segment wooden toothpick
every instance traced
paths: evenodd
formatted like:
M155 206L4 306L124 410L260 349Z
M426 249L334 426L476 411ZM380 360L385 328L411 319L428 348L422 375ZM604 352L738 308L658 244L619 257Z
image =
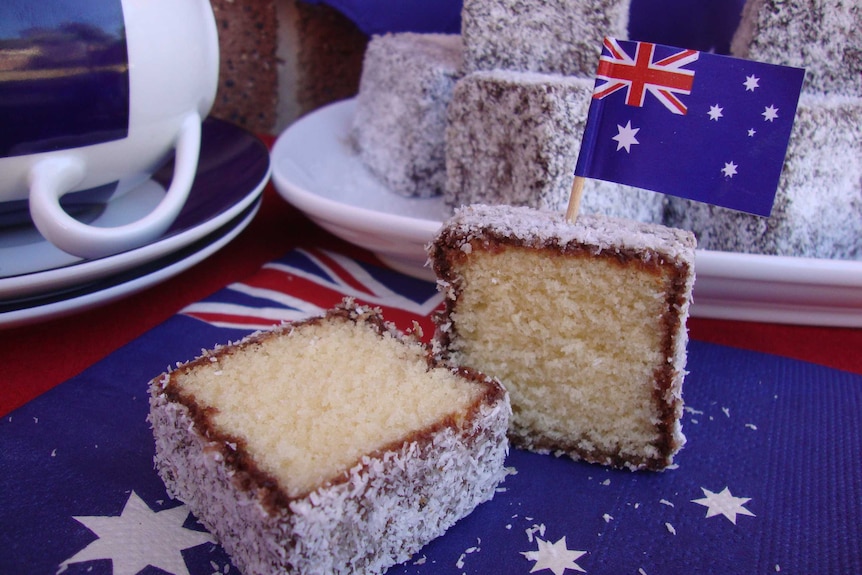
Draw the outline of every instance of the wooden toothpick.
M572 186L568 205L566 215L566 219L568 223L572 224L576 223L579 211L581 200L583 196L583 190L585 182L585 178L580 176L575 176Z

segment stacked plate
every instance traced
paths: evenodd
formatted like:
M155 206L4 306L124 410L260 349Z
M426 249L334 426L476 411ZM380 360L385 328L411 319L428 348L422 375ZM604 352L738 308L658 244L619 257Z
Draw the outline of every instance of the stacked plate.
M426 265L425 246L451 211L440 198L420 199L402 197L388 189L367 170L350 143L349 133L355 109L355 99L336 103L305 116L280 135L272 150L273 181L280 194L321 226L337 236L374 252L386 263L402 272L434 281L433 273ZM693 316L797 324L862 327L862 261L832 260L697 250Z
M261 194L270 174L269 152L262 141L239 127L210 117L203 123L201 151L196 177L187 201L173 225L158 239L142 247L99 259L83 259L68 254L53 246L28 224L0 227L0 329L64 315L126 296L169 278L201 261L225 245L249 224L259 207ZM163 197L172 177L172 165L167 165L146 182L120 197L79 216L94 226L113 227L136 221L153 209Z

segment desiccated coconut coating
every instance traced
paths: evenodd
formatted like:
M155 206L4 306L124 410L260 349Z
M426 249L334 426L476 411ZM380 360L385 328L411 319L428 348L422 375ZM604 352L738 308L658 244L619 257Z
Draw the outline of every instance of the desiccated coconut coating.
M402 33L372 37L365 55L351 136L362 162L393 191L405 196L428 197L440 194L445 184L445 142L446 110L455 82L461 73L462 51L461 38L457 35Z
M514 444L527 449L631 469L664 469L686 440L681 432L682 384L685 373L687 335L685 326L694 280L694 236L688 232L621 219L581 215L575 224L567 223L561 213L519 207L478 205L461 208L442 228L429 248L429 257L446 297L435 335L435 354L454 364L474 367L499 378L511 395L513 411L509 433Z
M806 68L804 92L862 97L862 4L857 0L748 0L743 10L741 22L731 44L731 53L738 57L775 64Z
M151 381L150 418L156 445L155 464L171 495L181 499L217 538L244 575L380 573L413 554L491 496L505 473L503 465L509 447L505 435L510 411L507 393L498 383L474 372L434 366L424 345L399 333L370 308L347 304L319 318L253 335L237 344L218 348Z
M504 69L508 70L543 72L585 77L593 77L597 65L603 38L607 35L625 40L628 36L630 0L579 0L575 2L563 0L464 0L462 14L462 33L465 45L465 71Z
M575 166L595 80L547 74L498 70L472 73L458 81L450 104L446 140L446 188L443 200L452 208L476 203L517 205L554 210L564 210L569 200ZM662 220L664 195L600 180L587 180L580 212L587 214L594 213L656 223Z
M766 218L706 204L675 198L669 198L665 224L694 231L701 249L789 256L842 259L862 259L862 98L803 94L800 98L795 121L771 216Z

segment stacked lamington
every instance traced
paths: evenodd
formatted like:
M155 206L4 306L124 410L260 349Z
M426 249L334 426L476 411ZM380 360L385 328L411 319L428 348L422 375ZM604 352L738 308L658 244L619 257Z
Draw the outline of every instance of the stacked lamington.
M395 34L372 38L365 59L352 138L364 163L396 193L422 197L441 193L450 207L482 202L564 210L570 192L574 168L587 115L601 43L605 35L626 39L630 0L599 0L535 2L464 0L461 35L448 38L424 34ZM613 183L590 181L581 209L585 213L598 213L650 222L662 221L663 196ZM448 43L450 50L429 50L429 41Z
M443 38L420 34L397 34L372 38L365 61L352 137L363 160L392 190L408 196L442 195L450 207L479 203L522 205L561 211L567 204L603 36L626 39L630 0L518 1L464 0L461 34ZM700 248L770 254L853 259L862 259L862 10L847 0L824 0L815 6L800 0L748 0L732 46L733 55L760 61L806 68L806 82L771 218L762 218L606 182L588 180L580 212L615 216L685 228L697 233ZM430 46L446 42L447 50Z
M669 202L666 224L693 230L698 237L700 247L707 249L823 258L862 259L862 11L857 3L835 0L812 3L795 0L748 0L731 47L732 55L775 64L805 67L806 78L772 214L768 219L685 200L673 199Z

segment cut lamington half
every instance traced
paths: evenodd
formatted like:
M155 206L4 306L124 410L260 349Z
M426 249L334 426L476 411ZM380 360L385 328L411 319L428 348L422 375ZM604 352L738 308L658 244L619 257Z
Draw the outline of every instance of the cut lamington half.
M503 464L508 448L506 432L510 411L507 394L498 382L470 370L437 366L423 343L399 332L369 308L346 303L321 317L253 335L240 342L211 351L151 381L150 419L156 442L155 464L171 495L182 500L218 539L244 575L280 573L378 573L406 559L493 495L505 473Z
M513 411L509 433L514 445L540 452L551 452L598 463L633 469L665 469L686 440L681 432L682 395L687 339L686 322L694 279L695 240L691 233L658 225L605 217L581 216L575 225L566 222L562 213L520 207L476 205L460 209L440 230L429 248L430 259L446 297L435 336L435 351L444 361L477 369L501 380L510 393Z

